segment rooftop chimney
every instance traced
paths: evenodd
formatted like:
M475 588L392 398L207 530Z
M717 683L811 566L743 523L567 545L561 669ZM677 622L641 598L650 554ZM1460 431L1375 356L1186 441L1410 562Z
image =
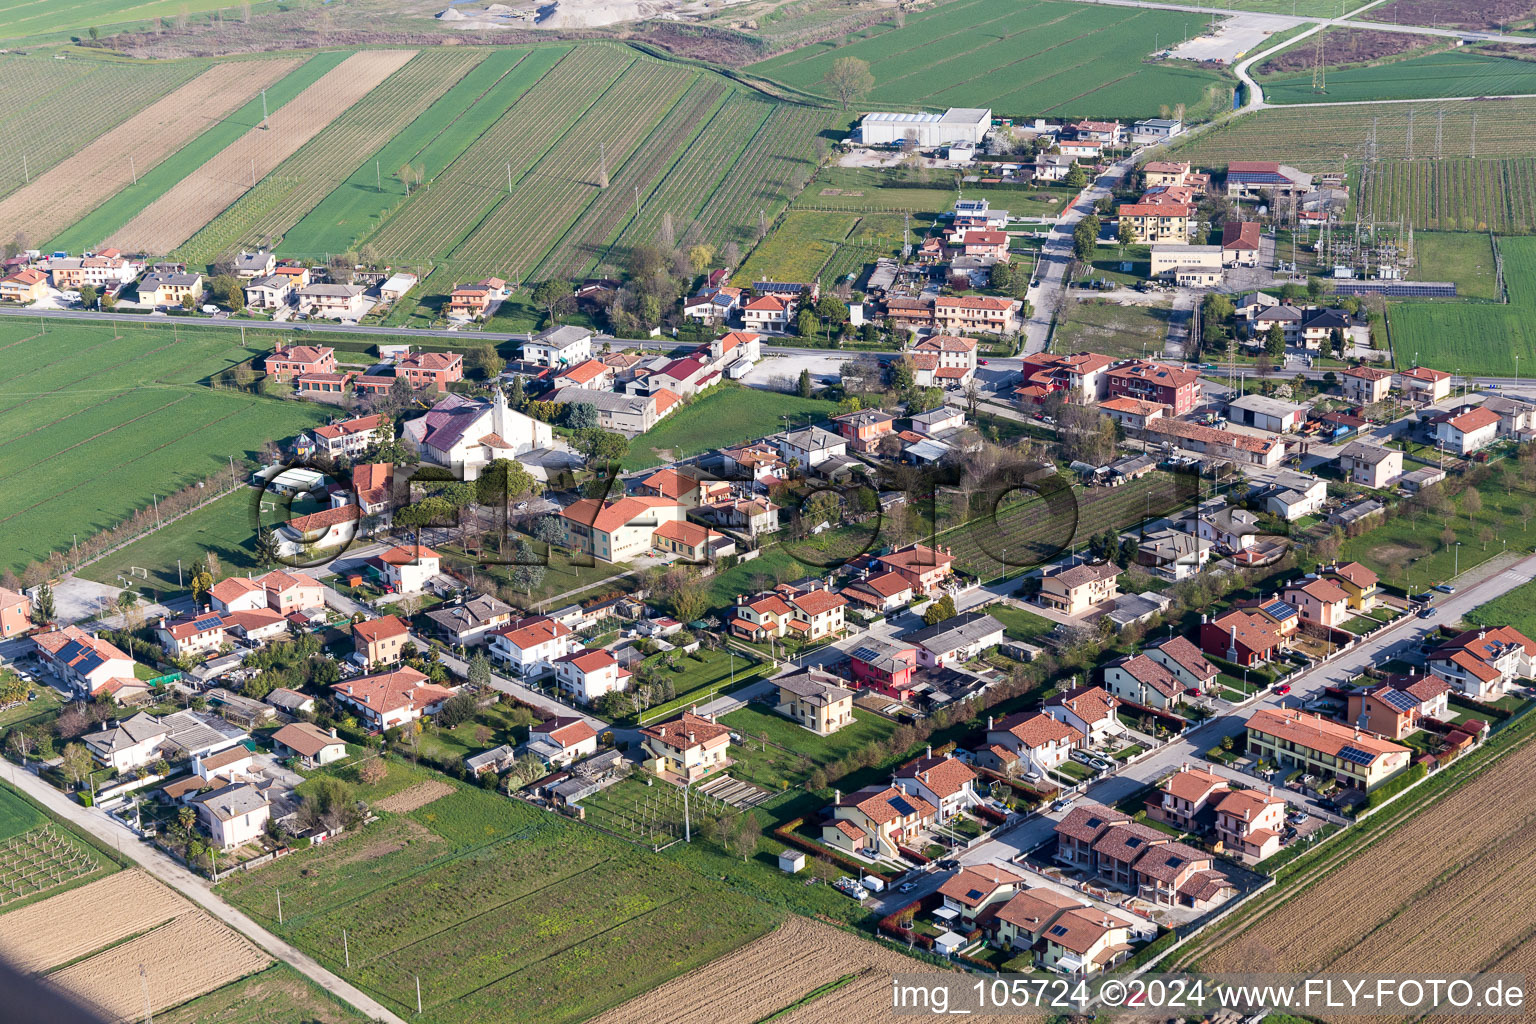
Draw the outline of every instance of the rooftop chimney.
M834 789L834 803L841 803L841 793L840 789Z
M931 758L933 754L933 749L931 743L926 746L926 756Z

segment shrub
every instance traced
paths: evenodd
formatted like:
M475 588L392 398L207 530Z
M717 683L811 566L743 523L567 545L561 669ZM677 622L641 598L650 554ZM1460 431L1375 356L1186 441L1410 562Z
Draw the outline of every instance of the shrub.
M1427 770L1423 762L1416 762L1405 771L1382 784L1370 793L1367 800L1367 807L1374 808L1400 793L1425 777Z

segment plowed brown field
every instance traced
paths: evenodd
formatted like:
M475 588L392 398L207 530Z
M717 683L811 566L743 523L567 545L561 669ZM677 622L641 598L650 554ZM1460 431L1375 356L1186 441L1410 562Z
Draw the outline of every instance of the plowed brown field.
M217 64L105 134L0 202L0 223L40 242L70 225L132 182L134 173L142 175L300 63L295 57L271 60L248 60Z
M191 903L140 870L122 872L0 916L0 953L14 969L25 972L45 970L157 926L191 909Z
M173 1007L271 965L272 959L251 943L200 910L191 911L150 932L50 975L49 982L100 1011L104 1020L127 1021L143 1018L146 1011L144 991L146 987L152 1013ZM147 972L142 985L140 978L141 964Z
M454 788L445 783L434 780L428 780L411 786L403 790L375 802L374 806L380 810L395 813L406 813L417 809L453 792Z
M254 128L230 145L135 216L104 244L126 250L165 254L190 237L329 124L336 117L416 55L414 50L371 50L352 55L271 115L268 129Z

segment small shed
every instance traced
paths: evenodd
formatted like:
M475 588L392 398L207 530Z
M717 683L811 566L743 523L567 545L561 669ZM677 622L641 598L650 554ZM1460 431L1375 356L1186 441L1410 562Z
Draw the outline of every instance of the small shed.
M790 874L795 874L803 870L806 864L806 853L787 849L778 854L778 866L780 870Z
M966 942L964 937L952 931L947 930L934 939L933 949L937 953L944 956L952 956L962 948Z

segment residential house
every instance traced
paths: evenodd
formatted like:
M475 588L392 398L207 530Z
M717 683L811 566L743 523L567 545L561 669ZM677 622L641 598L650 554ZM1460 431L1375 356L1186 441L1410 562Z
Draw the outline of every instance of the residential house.
M574 366L589 359L592 354L592 332L584 328L566 325L548 328L534 335L523 346L523 359L536 365L555 367Z
M900 858L900 847L915 842L921 834L935 823L937 811L928 801L895 785L866 787L844 797L838 794L823 825L823 842L833 847L867 857Z
M31 630L31 600L26 594L0 588L0 639L9 639L20 636Z
M688 509L693 509L729 495L731 488L728 482L706 479L688 472L686 467L666 467L648 476L633 486L632 493L638 496L661 498L678 503Z
M421 351L411 353L397 361L394 367L396 378L404 377L413 388L447 392L449 384L463 379L463 358L461 354L450 352Z
M552 661L559 689L578 702L589 704L608 693L626 689L631 676L630 672L622 667L612 653L604 649L584 649L578 648Z
M777 677L772 681L778 690L776 711L810 731L823 736L831 734L854 722L853 709L854 691L842 686L840 677L816 668L807 668Z
M1169 410L1169 415L1182 416L1193 410L1200 400L1201 388L1199 374L1195 371L1142 360L1135 360L1112 368L1105 372L1108 394L1114 398L1134 399L1163 406Z
M812 426L803 429L790 431L772 436L768 440L777 450L781 458L787 463L794 460L803 471L819 465L829 459L846 455L847 443L843 438L820 427Z
M1409 400L1426 404L1430 404L1443 399L1449 396L1452 375L1448 372L1422 367L1415 367L1410 369L1398 371L1395 378L1395 385Z
M849 653L849 671L857 688L871 689L894 700L905 702L911 696L918 659L918 649L914 644L889 640L867 634Z
M271 273L285 277L290 281L292 288L296 290L311 283L312 279L311 271L307 267L287 265L277 265Z
M841 595L825 589L812 589L799 591L787 585L751 598L739 597L728 628L733 635L755 642L771 638L791 637L802 642L811 642L840 634L845 629L845 611L848 601Z
M877 452L882 439L894 433L895 416L882 410L870 409L843 414L832 417L840 433L854 451L869 454Z
M1084 160L1092 162L1097 162L1103 154L1104 144L1095 140L1081 139L1075 140L1062 140L1057 147L1061 155L1076 160Z
M365 669L398 663L402 659L404 646L409 640L409 630L407 624L394 615L388 615L380 618L353 623L352 630L354 649L354 657Z
M1273 202L1278 197L1300 196L1312 190L1313 176L1286 165L1269 161L1231 161L1228 165L1226 179L1227 196L1234 198Z
M1093 874L1152 903L1173 906L1207 907L1215 900L1231 893L1232 887L1226 877L1213 870L1213 859L1207 854L1174 839L1165 833L1131 820L1127 815L1095 803L1082 803L1072 809L1056 826L1057 861Z
M1157 575L1176 581L1195 575L1203 570L1209 560L1213 541L1176 529L1168 528L1146 534L1139 543L1136 558L1137 564L1149 568Z
M1377 604L1379 578L1375 572L1357 562L1351 562L1340 565L1336 564L1320 568L1320 575L1345 591L1348 608L1358 613L1367 613Z
M394 437L393 420L377 413L317 427L309 432L315 449L334 458L343 457L353 458L362 454L374 443L386 443Z
M644 727L640 731L645 767L658 774L668 774L690 784L729 766L730 728L690 712L685 712L676 718Z
M1123 728L1115 715L1120 700L1098 685L1084 685L1065 690L1045 702L1043 709L1045 713L1081 732L1089 745L1096 744L1122 732Z
M1259 264L1261 256L1261 226L1258 222L1248 221L1227 220L1223 225L1221 246L1222 262L1227 265L1254 267Z
M1183 420L1163 418L1153 420L1147 424L1147 433L1155 440L1162 440L1184 449L1241 465L1254 465L1271 469L1277 467L1285 457L1285 445L1280 439L1263 437L1213 428Z
M162 648L172 657L192 657L205 656L216 651L229 642L224 619L217 613L206 613L199 615L162 621L156 628L156 637Z
M965 867L945 880L938 890L943 899L943 906L955 912L965 927L963 931L975 929L987 908L999 907L1014 896L1025 877L995 863Z
M276 257L270 252L258 250L250 253L242 252L237 255L234 261L235 276L244 281L266 276L272 273L276 265Z
M1087 905L1056 889L1041 886L1020 890L1004 904L997 908L993 917L994 941L1000 948L1019 951L1046 950L1045 933L1065 911L1088 909Z
M964 387L972 381L978 364L977 345L973 339L939 334L924 339L913 346L909 354L914 370L914 381L918 386L950 388Z
M324 373L335 373L337 368L334 349L329 347L304 345L286 346L279 345L264 361L265 373L277 380L282 381L301 375Z
M744 290L737 287L707 285L684 301L683 312L684 318L712 326L717 326L726 323L742 306Z
M515 620L490 632L489 654L492 659L509 667L518 675L524 677L538 675L551 668L554 662L582 645L569 627L548 616L533 616Z
M1501 436L1511 436L1528 440L1530 432L1536 428L1536 404L1502 395L1490 395L1484 401L1481 407L1496 413L1500 419L1497 433Z
M886 572L894 572L910 584L914 593L929 596L935 595L952 576L954 558L950 549L946 548L935 549L922 544L915 543L877 557L876 565Z
M718 559L735 553L735 542L716 531L696 523L685 520L664 522L652 534L652 541L655 551L661 556L674 555L679 561L697 564L709 564Z
M1218 797L1215 804L1216 818L1215 832L1223 853L1248 865L1258 864L1279 850L1288 804L1284 799L1274 795L1273 786L1262 792L1256 789L1230 789Z
M1309 309L1304 314L1298 326L1298 339L1303 348L1316 351L1327 351L1334 348L1333 343L1336 336L1342 337L1348 345L1354 324L1348 313L1339 309Z
M0 279L0 301L29 304L48 296L48 276L36 268L24 268Z
M627 394L567 386L551 393L545 399L563 405L588 405L594 407L598 418L597 425L602 429L634 436L650 429L679 402L679 397L665 388L649 395Z
M1116 212L1120 223L1129 223L1136 241L1143 243L1185 243L1189 240L1190 218L1193 210L1191 206L1179 204L1142 203L1120 204Z
M1226 778L1186 764L1180 770L1157 782L1154 793L1145 802L1148 817L1186 832L1197 834L1208 831L1213 825L1215 801L1232 790Z
M1420 728L1425 719L1445 717L1448 711L1448 695L1452 686L1446 679L1434 674L1423 675L1393 676L1387 681L1348 694L1345 721L1364 731L1395 741Z
M1223 659L1244 666L1256 666L1274 660L1281 652L1281 637L1269 620L1256 613L1240 610L1232 610L1211 621L1202 621L1199 646L1206 655Z
M1275 433L1290 433L1298 430L1306 418L1308 407L1259 394L1246 394L1229 403L1227 409L1227 415L1231 422Z
M294 386L298 394L304 397L325 396L337 398L345 394L349 386L358 378L352 371L341 373L326 373L304 374L294 378Z
M1224 502L1222 507L1209 510L1202 509L1193 524L1197 536L1213 543L1222 551L1235 553L1244 551L1253 546L1260 533L1257 516L1245 509L1224 507Z
M1291 708L1264 708L1255 712L1247 722L1248 752L1278 765L1283 772L1297 768L1325 779L1334 778L1343 785L1368 791L1409 766L1412 751L1408 748L1314 714Z
M1003 625L990 615L978 612L967 612L903 635L902 640L917 647L917 658L919 666L939 668L962 664L1001 642L1005 631Z
M1266 511L1289 522L1293 522L1306 516L1315 515L1322 510L1327 496L1326 482L1321 478L1291 471L1279 471L1271 478L1270 485L1265 490Z
M492 307L502 296L502 290L491 286L499 278L455 287L451 292L445 314L453 319L474 320L488 315Z
M1101 604L1112 600L1118 596L1118 576L1121 570L1114 562L1086 563L1062 567L1051 567L1042 571L1038 602L1069 616L1085 614Z
M74 625L66 625L61 629L34 635L33 640L40 663L62 681L70 686L77 697L87 699L104 690L111 692L124 680L131 680L135 677L134 660L109 642Z
M1430 653L1427 663L1429 671L1446 680L1462 694L1477 700L1492 701L1501 697L1522 679L1530 679L1536 666L1536 644L1512 626L1467 630L1442 643Z
M440 554L434 550L418 543L408 547L397 545L368 560L378 571L383 582L396 593L405 594L418 593L426 589L429 582L440 573Z
M1145 654L1168 670L1184 688L1194 687L1203 691L1211 686L1219 676L1219 670L1206 659L1199 647L1182 635L1177 635L1149 644L1144 650Z
M910 416L911 430L921 436L932 439L944 439L965 427L965 413L959 406L946 404L930 410Z
M718 525L744 533L751 540L780 530L779 514L780 506L765 497L740 498L729 497L713 502L703 507L700 512Z
M1168 709L1177 703L1185 688L1166 666L1145 654L1121 656L1106 664L1103 671L1103 686L1106 691L1122 701L1159 709Z
M558 390L573 388L594 391L610 391L614 384L615 375L612 367L598 359L589 359L581 363L558 372L553 379L554 387Z
M49 261L49 270L54 287L61 290L78 290L85 286L91 286L103 293L116 294L123 285L133 282L143 265L120 256L97 255L75 259L57 259Z
M796 299L780 295L762 295L749 300L740 307L743 323L750 330L766 333L784 333L789 330L797 307Z
M311 723L301 721L287 724L278 729L271 738L274 749L279 754L296 757L308 768L320 767L347 757L346 744L337 735L334 729L323 729Z
M1021 398L1042 405L1051 394L1063 392L1066 401L1075 404L1094 404L1107 398L1109 389L1107 371L1116 363L1112 357L1090 352L1062 355L1043 353L1023 356L1021 370L1024 384L1014 392Z
M453 689L431 683L424 674L410 667L402 667L391 671L333 684L330 689L340 703L356 711L366 728L372 732L381 732L437 713L445 702L455 694Z
M380 300L387 303L395 303L404 297L418 282L417 275L410 272L396 271L379 286Z
M1403 453L1398 450L1385 448L1362 441L1350 441L1341 451L1338 458L1340 470L1350 482L1375 489L1387 488L1403 476Z
M996 261L1005 262L1009 260L1009 240L1006 232L999 230L977 229L961 229L950 235L950 247L952 256L984 257Z
M951 755L933 755L930 746L926 755L913 760L895 772L895 783L923 798L936 808L939 822L945 821L976 804L979 799L972 786L978 775L966 763Z
M1500 420L1499 414L1491 409L1480 406L1453 414L1444 414L1433 419L1436 443L1446 450L1458 455L1465 456L1485 447L1496 439Z
M438 633L454 645L472 645L484 642L492 631L510 623L513 615L513 607L489 595L474 595L455 605L439 607L425 613Z
M845 585L840 592L846 598L882 614L902 608L911 603L914 596L914 586L901 574L894 571L877 572Z
M1018 312L1021 307L1020 301L990 297L942 296L934 300L933 315L935 325L944 335L954 335L966 332L1002 335L1015 333L1019 328Z
M309 284L298 289L297 300L300 309L309 312L312 316L335 319L356 320L367 311L366 289L361 285L333 283Z
M989 717L985 749L976 752L976 764L1009 774L1044 775L1048 770L1058 767L1068 759L1072 750L1082 745L1086 737L1082 730L1042 711L1028 711L1013 714L995 722Z
M598 743L598 732L586 719L572 716L558 716L530 729L527 750L551 768L560 768L596 754Z
M1366 366L1352 366L1343 371L1340 376L1341 391L1347 400L1359 405L1366 406L1382 401L1386 398L1390 390L1394 376L1392 372L1378 367Z
M565 531L565 546L608 563L624 562L651 552L656 546L655 533L663 524L684 522L685 510L683 505L667 498L630 496L609 503L590 498L578 500L561 511L560 515Z
M114 723L96 732L84 734L81 739L98 764L120 773L149 764L161 756L161 746L172 730L164 721L141 712L125 720Z
M476 779L488 772L498 774L515 764L518 748L510 744L503 744L496 747L464 758L464 764L467 774Z
M201 298L203 291L203 280L200 274L177 271L158 271L146 274L139 282L138 291L140 301L157 307L181 305L189 298L195 303Z
M270 804L263 792L257 785L241 780L189 798L189 804L195 808L200 823L208 833L213 844L224 850L234 849L261 837L270 816Z

